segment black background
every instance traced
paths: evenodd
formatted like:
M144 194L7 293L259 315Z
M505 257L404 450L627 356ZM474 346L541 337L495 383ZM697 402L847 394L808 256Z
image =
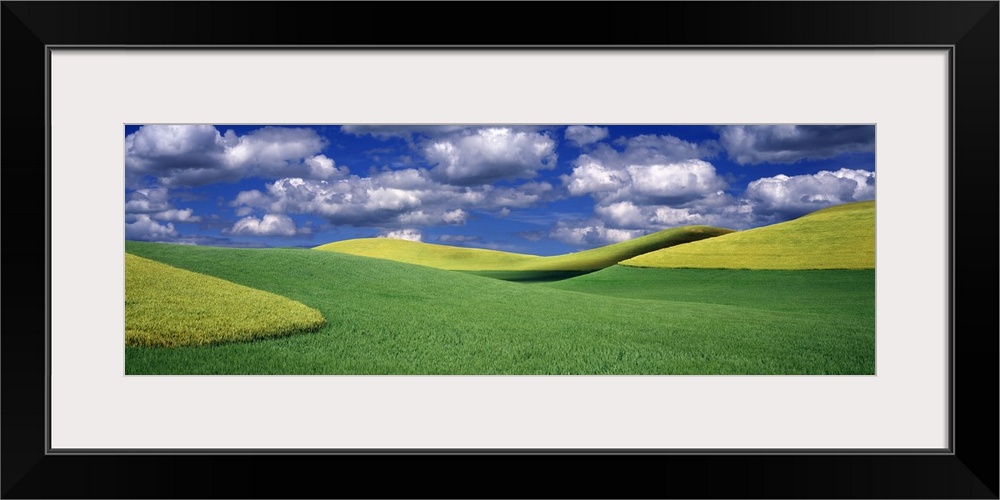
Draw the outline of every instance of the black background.
M2 147L4 229L7 236L1 255L8 265L8 286L5 293L2 341L2 494L4 498L548 498L998 498L998 323L996 311L998 238L998 93L998 2L988 2L648 2L636 3L556 2L543 12L537 3L510 3L144 2L2 2ZM954 454L920 455L825 454L815 455L729 455L495 454L291 455L161 454L45 455L45 337L47 268L45 130L45 45L100 45L620 45L955 46L954 164L952 169ZM29 273L11 285L10 267Z

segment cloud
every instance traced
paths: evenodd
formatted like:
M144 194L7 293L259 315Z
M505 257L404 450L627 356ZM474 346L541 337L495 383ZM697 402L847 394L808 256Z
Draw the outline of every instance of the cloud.
M576 195L603 193L612 193L622 189L629 181L628 172L610 167L605 167L601 161L592 158L587 155L582 155L576 162L577 166L573 168L571 175L562 175L563 182L570 193Z
M821 159L830 158L847 153L875 151L875 125L831 126L805 125L769 125L767 126L727 126L720 129L720 141L729 157L741 165L763 163L793 163L806 159Z
M463 225L466 221L467 213L460 209L450 211L432 210L425 211L421 210L399 214L395 219L395 225L418 226L459 225Z
M389 224L407 213L428 218L425 222L430 223L430 218L435 214L440 222L444 223L445 212L451 212L452 207L434 209L435 201L442 198L451 198L454 193L437 192L429 186L411 186L407 189L392 186L397 177L394 173L368 178L353 177L333 182L289 178L281 179L266 185L266 192L255 190L240 192L231 205L238 207L245 206L262 209L272 213L291 213L314 214L325 218L332 223L359 226Z
M534 178L540 170L554 169L557 163L556 142L542 127L526 126L511 127L505 126L487 127L444 125L349 125L341 127L342 132L357 135L370 135L381 139L396 138L405 139L413 155L399 155L400 161L392 163L392 168L408 168L422 164L430 173L430 178L439 183L456 186L488 185L496 181Z
M726 183L718 176L713 165L701 160L687 160L682 162L669 164L657 164L645 166L637 165L630 165L626 168L631 182L632 192L639 197L662 204L681 203L702 197L726 187Z
M175 229L172 223L163 225L151 219L149 215L143 214L134 215L134 221L130 223L125 223L125 238L129 240L156 241L168 241L177 237L179 233Z
M683 202L643 204L642 198L595 204L594 215L606 228L650 231L689 225L707 225L737 229L745 229L785 221L830 206L875 198L875 172L863 170L841 169L837 171L821 171L815 174L792 176L782 174L752 181L743 193L733 195L720 190Z
M289 172L289 168L310 172L318 170L325 179L338 172L330 172L327 167L332 167L332 160L317 154L326 144L326 140L318 135L314 130L305 128L264 127L245 135L237 137L233 131L227 131L225 135L226 151L230 164L239 165L256 175L267 174L271 176L281 176L296 175L300 172Z
M487 184L499 180L532 179L538 171L555 168L557 157L555 152L556 142L543 133L529 132L503 127L466 130L459 134L438 138L427 142L423 149L423 153L429 164L435 166L431 171L435 178L447 183L458 185Z
M749 183L744 196L752 206L755 214L766 216L776 215L780 218L796 217L826 207L844 203L874 199L875 195L875 172L861 170L841 169L837 171L821 171L815 174L791 176L781 175L759 179Z
M467 214L464 210L460 209L456 209L454 210L445 212L442 217L443 221L449 224L458 225L464 224L466 222Z
M603 221L591 219L583 221L558 222L553 230L549 233L550 237L572 246L581 247L587 247L603 245L621 242L643 235L647 231L609 228L604 225Z
M293 220L289 217L284 215L266 214L260 219L251 216L238 220L228 232L228 234L254 236L293 236L299 233Z
M567 219L554 224L549 236L577 246L605 244L626 236L686 225L709 225L739 229L784 221L831 205L874 198L874 172L844 169L797 176L779 175L752 181L743 193L729 193L727 183L707 159L717 154L718 145L711 142L697 144L669 136L641 135L616 140L611 144L602 143L575 159L571 173L561 176L563 187L572 196L588 195L595 201L592 219ZM735 143L760 146L759 150L747 149L758 156L744 157L745 161L756 161L763 157L792 160L810 155L818 157L846 151L860 151L873 146L874 131L873 127L725 127L720 132L731 154ZM797 146L786 150L778 150L778 145Z
M611 228L652 231L690 225L708 225L732 228L744 228L750 224L749 211L744 202L721 191L692 202L674 205L657 204L651 205L642 205L627 201L618 202L608 205L595 205L594 213L605 225Z
M599 141L605 138L609 135L609 130L605 127L583 126L577 125L573 125L566 128L564 135L567 140L573 143L578 147L582 147Z
M156 220L162 221L183 222L201 222L201 217L193 215L193 210L189 208L184 210L176 209L170 209L154 213L151 217Z
M126 202L125 208L126 213L147 213L164 211L170 209L172 206L169 201L169 193L167 188L159 187L161 188L143 189L139 189L132 192Z
M148 125L125 137L125 164L126 180L133 182L144 176L152 176L162 184L167 186L208 184L212 182L237 180L241 175L238 168L230 165L226 160L226 141L212 125Z
M702 159L715 155L715 147L711 144L697 144L667 135L641 135L630 138L622 138L615 141L620 150L604 144L574 160L571 174L560 176L570 195L590 194L600 203L611 203L640 196L652 199L680 201L692 199L725 188L725 183L717 174L713 165Z
M548 237L550 235L544 231L521 231L514 234L519 237L533 242L540 241Z
M459 243L476 242L480 240L480 237L476 236L458 235L450 235L447 234L438 236L438 241L446 243Z
M418 195L419 192L395 188L378 187L367 191L367 201L364 206L368 211L404 211L416 208L421 204L421 199Z
M135 240L157 242L162 242L185 245L203 245L244 248L258 248L270 246L261 242L234 242L228 238L203 235L186 235L178 232L172 223L162 224L155 221L145 214L136 214L128 217L132 221L125 224L125 239L130 240Z
M147 214L152 220L176 222L201 222L201 217L195 216L192 209L175 209L170 201L169 189L161 187L160 188L138 189L129 194L125 207L126 221L135 221L138 214Z
M450 134L465 130L469 127L464 126L448 125L345 125L340 128L342 132L358 136L369 135L383 140L395 137L408 140L412 140L415 135L420 135L432 137Z
M277 214L313 214L324 218L332 224L358 226L405 227L466 224L469 210L497 210L508 207L523 208L537 205L555 196L553 186L547 183L530 182L511 187L477 186L455 186L434 181L426 170L406 169L379 173L369 177L350 176L334 181L287 178L266 184L264 191L254 190L240 192L230 204L239 214L248 215L247 209L256 209Z
M342 169L335 168L335 161L321 154L303 160L304 164L309 167L309 177L316 179L327 179L343 177L348 171L346 168Z
M527 182L515 187L505 187L497 188L489 185L473 189L473 193L482 193L483 199L477 208L491 208L500 207L507 208L511 207L522 208L534 206L546 201L551 201L557 197L553 190L553 186L547 182Z
M642 209L631 202L623 201L604 206L599 205L595 207L594 213L603 221L611 223L614 227L625 228L642 228L649 225L648 218L643 214Z
M383 238L395 239L418 242L421 242L423 237L420 231L413 229L403 229L399 230L396 230L383 233L376 237Z
M634 156L635 163L623 163L621 158L610 157L610 166L602 160L586 154L579 157L571 174L562 176L563 184L571 195L589 195L595 200L594 213L608 229L652 230L689 224L706 224L710 221L722 222L727 220L718 213L714 216L708 215L719 211L718 207L728 185L717 173L713 165L701 159L678 160L672 163L651 163L663 157L659 152L644 160ZM596 228L592 234L601 234Z
M609 147L602 145L592 153L610 164L618 163L627 165L634 164L646 165L653 164L665 164L692 159L712 158L718 154L718 146L712 141L697 143L686 141L671 135L658 135L644 134L628 138L622 137L614 142L619 146L624 146L624 150L620 152Z
M264 127L240 136L230 129L223 134L212 125L146 125L125 138L126 181L130 185L143 184L142 179L152 177L162 186L172 187L181 186L193 187L219 182L234 182L245 177L279 178L292 176L314 179L334 179L347 175L347 168L336 168L333 160L319 153L328 143L313 130L306 128Z
M569 195L588 195L594 200L593 219L564 222L552 232L554 237L575 245L596 245L614 241L618 238L687 225L709 225L739 229L750 227L761 220L762 215L753 211L753 201L727 193L728 184L706 158L716 155L718 146L711 142L697 144L666 135L642 135L614 140L614 146L602 144L575 159L572 173L560 177Z

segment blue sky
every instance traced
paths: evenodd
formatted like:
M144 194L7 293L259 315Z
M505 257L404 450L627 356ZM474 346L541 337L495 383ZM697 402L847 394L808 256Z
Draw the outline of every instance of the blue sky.
M434 243L546 255L576 251L625 240L667 228L689 225L711 225L740 230L785 221L834 204L875 199L875 126L817 126L807 125L705 126L601 125L325 125L236 126L222 125L138 125L125 127L125 239L216 246L313 246L350 238L391 237Z

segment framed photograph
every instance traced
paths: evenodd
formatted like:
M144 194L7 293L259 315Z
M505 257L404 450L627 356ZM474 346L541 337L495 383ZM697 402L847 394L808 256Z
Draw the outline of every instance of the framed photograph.
M996 414L996 314L970 306L994 276L998 149L998 2L664 3L609 7L585 2L566 14L564 43L515 44L495 29L437 21L482 15L533 30L547 25L509 4L345 4L3 2L4 131L13 258L45 260L39 293L15 295L7 306L45 320L37 328L11 323L3 340L3 497L303 497L318 487L330 497L476 496L998 498L997 435ZM336 468L337 484L288 478L304 465ZM620 33L613 46L570 29L594 22ZM376 467L400 479L372 485L361 472ZM45 186L44 209L25 209L40 202L25 186ZM572 478L553 472L562 463L575 471ZM441 470L473 481L452 483Z

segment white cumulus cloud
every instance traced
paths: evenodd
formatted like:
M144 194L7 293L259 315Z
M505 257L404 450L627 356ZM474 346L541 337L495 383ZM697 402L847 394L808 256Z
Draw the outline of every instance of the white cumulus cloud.
M627 138L621 138L615 141L617 145L624 146L624 150L620 152L609 148L605 149L599 149L593 153L599 156L605 156L604 161L612 163L616 160L622 164L659 164L672 163L683 160L714 157L717 153L717 145L711 141L700 143L690 142L671 135L660 135L645 134Z
M875 195L875 173L870 171L850 169L841 169L837 171L821 171L815 174L791 176L781 174L776 176L759 179L749 183L744 196L752 204L754 212L761 215L799 216L826 207L844 203L874 199Z
M666 199L674 201L690 200L726 187L726 183L718 176L714 167L703 159L716 155L715 145L711 143L693 143L668 135L641 135L614 141L617 148L607 144L599 144L594 150L575 158L572 173L560 177L569 193L574 195L591 194L600 205L626 200L634 200L635 196Z
M664 163L658 163L667 156L659 151L642 158L639 154L631 154L631 162L627 162L619 155L604 153L601 157L584 154L579 157L571 174L561 177L567 191L573 195L589 195L595 200L594 215L601 221L603 229L642 230L655 230L691 224L729 223L723 212L730 209L719 206L733 199L723 192L728 186L712 164L704 160L691 158ZM676 142L660 138L647 138L632 142L643 145L645 141ZM602 234L598 228L586 234L596 235ZM564 241L572 240L564 230L562 236ZM592 241L608 239L591 236ZM687 150L689 146L681 145L681 149Z
M749 221L747 211L742 209L740 201L722 192L712 196L675 206L654 204L650 205L638 205L628 201L618 202L608 205L595 205L594 213L607 227L616 228L652 231L675 227L691 225L709 225L733 228L746 226ZM719 200L726 200L722 204Z
M407 169L377 173L369 177L349 176L334 181L287 178L266 184L264 191L252 190L240 192L230 204L242 216L255 209L277 214L313 214L324 218L331 223L357 226L406 227L437 225L460 225L465 223L471 210L499 210L506 207L521 208L535 206L554 196L552 184L535 182L509 187L448 185L432 180L426 170Z
M128 196L125 206L126 221L136 221L139 214L144 214L154 220L172 222L201 222L201 217L194 214L193 208L178 209L173 206L170 200L169 190L163 186L156 188L147 188L134 190Z
M610 204L605 206L599 205L595 206L594 212L599 218L615 227L624 228L642 228L647 227L649 223L641 208L630 202L625 201Z
M290 217L284 215L266 214L260 219L251 216L238 220L228 232L235 235L262 236L293 236L298 233L295 223Z
M304 159L304 163L309 167L309 177L315 179L330 179L342 177L348 173L347 168L340 169L336 168L334 160L329 158L321 154L310 157Z
M570 245L578 247L585 247L603 245L621 242L646 234L644 230L631 230L606 227L601 220L588 220L586 221L558 222L548 236Z
M726 187L726 183L718 176L713 165L705 161L692 159L681 162L669 164L657 164L645 166L639 165L629 165L626 169L630 178L633 193L639 196L667 203L689 201L715 192Z
M386 232L377 236L380 238L384 238L404 240L417 242L421 242L423 237L421 231L414 229L403 229L399 230L395 230Z
M566 191L572 195L589 195L594 201L594 220L573 222L556 228L553 236L576 245L606 243L652 231L684 225L699 224L730 225L734 220L732 206L722 206L735 200L724 192L729 186L710 162L705 160L717 154L717 145L712 142L694 143L668 135L640 135L620 138L610 144L602 143L576 159L571 174L560 176Z
M256 176L265 178L298 177L317 179L331 179L345 176L348 169L336 167L333 160L319 153L328 143L313 130L306 128L264 127L241 136L230 129L223 134L212 125L146 125L125 138L126 180L131 184L142 184L145 177L151 177L162 186L200 186L217 182L233 182L245 177Z
M486 184L499 180L529 179L535 176L537 171L554 168L556 164L555 141L543 133L519 130L505 127L494 127L466 130L459 134L434 139L427 142L423 149L423 154L430 164L436 166L431 170L435 176L445 182L458 185Z
M164 225L152 220L148 214L139 214L134 216L134 221L130 223L125 223L125 238L129 240L158 241L166 241L177 237L178 233L171 222Z
M189 209L171 209L157 212L152 215L153 219L161 221L184 222L200 222L202 217L193 215L193 209L187 208Z
M161 187L157 188L137 189L130 194L125 206L126 213L145 213L158 212L170 209L171 205L169 201L169 193L167 188Z
M610 193L618 191L626 185L630 180L627 172L613 168L605 167L601 162L584 154L578 161L578 166L574 167L570 175L563 175L562 178L569 192L574 195L580 195L592 193Z
M442 218L446 223L451 224L460 225L465 223L468 214L464 210L460 209L456 209L454 210L445 212Z
M567 127L564 133L566 139L574 144L578 147L582 147L602 140L609 135L609 130L605 127L573 125Z

